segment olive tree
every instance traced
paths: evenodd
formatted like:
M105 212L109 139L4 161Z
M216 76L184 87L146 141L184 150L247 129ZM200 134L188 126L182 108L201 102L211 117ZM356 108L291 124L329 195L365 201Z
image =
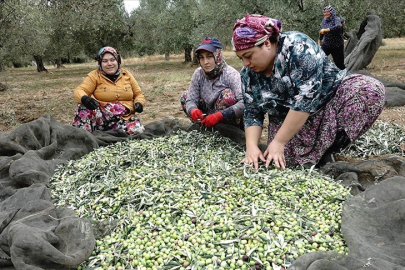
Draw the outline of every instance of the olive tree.
M134 49L138 55L142 56L146 54L152 54L157 52L159 47L158 43L162 43L161 39L168 35L168 22L166 9L169 1L163 0L153 1L145 0L141 0L138 8L131 13L129 20L131 27L131 35L134 45Z
M125 11L122 0L85 0L81 1L61 0L0 0L0 70L13 63L29 62L33 57L37 62L39 71L45 71L43 59L61 64L61 59L82 56L94 56L100 47L108 45L115 47L124 55L163 53L167 56L171 53L184 52L186 62L192 61L192 52L204 36L217 36L225 46L230 46L233 25L237 19L243 17L246 13L255 14L262 14L282 20L284 31L293 30L302 31L317 40L324 6L331 4L336 8L338 15L346 18L346 29L357 29L369 10L374 9L383 21L384 38L405 35L405 17L403 13L405 9L405 2L390 0L379 1L367 0L345 0L332 2L316 0L241 0L237 1L223 0L141 0L138 8L130 14Z
M42 9L42 4L40 0L25 1L17 0L3 0L0 4L3 7L1 13L5 15L6 20L3 22L9 27L4 27L1 24L2 33L0 41L2 45L1 49L2 61L14 62L14 63L26 61L28 55L32 57L37 61L37 71L46 71L42 61L44 55L49 41L50 22L45 19L46 15Z
M139 8L131 14L131 20L136 27L136 33L133 37L137 40L136 47L139 55L157 53L163 53L167 55L170 53L176 53L180 51L184 51L185 57L185 62L190 62L192 59L191 54L193 46L193 35L198 23L196 19L196 11L198 8L198 0L141 0Z
M369 10L374 10L381 19L382 20L383 34L385 38L405 36L405 1L400 1L388 0L380 1L366 0L362 1L350 0L343 0L336 4L336 6L339 11L346 19L346 24L348 29L358 30L360 24L365 18Z
M13 7L11 4L4 1L0 1L0 71L3 71L5 68L5 63L7 56L7 41L11 39L14 26L15 16L15 12Z
M173 35L173 40L176 48L182 48L184 51L185 62L192 62L193 41L193 37L195 33L195 30L199 22L199 18L197 18L198 1L194 0L175 0L177 1L172 1L172 3L169 7L171 22L173 25L172 33Z
M117 48L118 50L125 49L128 42L129 33L127 23L128 17L125 11L122 0L107 0L101 1L91 0L81 1L59 0L48 0L53 28L51 35L51 42L48 48L49 56L59 60L62 57L70 59L71 56L85 55L90 56L95 56L97 52L101 47L109 45Z
M0 44L2 44L0 51L1 62L6 61L11 62L18 61L29 56L35 59L38 71L46 71L43 59L60 64L62 58L68 58L72 55L76 56L81 54L88 55L95 55L102 46L108 45L123 48L130 42L126 14L122 0L106 0L102 1L92 0L79 1L61 0L32 0L28 1L16 0L5 0L0 2L1 9L0 26L1 31Z

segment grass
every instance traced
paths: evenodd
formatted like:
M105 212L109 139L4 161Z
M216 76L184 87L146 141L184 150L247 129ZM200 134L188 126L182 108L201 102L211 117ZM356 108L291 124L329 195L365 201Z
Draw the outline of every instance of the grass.
M384 44L385 45L380 47L380 50L391 50L389 51L396 50L405 50L405 39L403 38L392 38L390 39L385 39L383 42Z
M38 73L35 67L12 68L0 73L0 82L7 85L7 90L0 92L0 131L5 131L13 129L18 125L38 118L43 115L50 114L63 124L70 124L73 118L76 104L73 98L73 91L83 80L86 74L97 67L97 63L93 61L88 63L78 64L68 64L63 68L58 69L51 65L46 65L49 73ZM163 55L157 55L126 59L123 59L122 66L132 72L146 96L147 103L144 111L140 116L142 123L146 124L165 117L174 117L186 119L179 103L179 98L182 92L187 90L193 73L197 66L189 63L184 63L184 54L170 55L170 61L166 61ZM385 40L385 45L380 48L367 69L374 75L390 81L405 82L405 38ZM238 70L242 67L242 63L232 51L225 51L224 56L228 64L234 67Z
M378 52L373 59L373 60L367 68L373 75L377 76L389 81L398 82L405 82L405 59L404 55L405 51L405 47L402 49L397 49L395 48L391 50L385 49Z

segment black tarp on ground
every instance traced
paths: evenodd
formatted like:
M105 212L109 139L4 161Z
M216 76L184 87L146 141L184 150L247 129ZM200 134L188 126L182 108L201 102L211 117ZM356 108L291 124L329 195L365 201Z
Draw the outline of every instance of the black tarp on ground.
M95 242L94 231L99 229L90 221L75 217L74 211L64 208L56 208L51 200L50 191L45 187L57 166L73 159L77 159L99 147L129 139L145 139L168 135L174 130L181 128L191 130L199 127L191 125L182 126L179 122L173 119L166 119L148 124L144 133L138 136L129 136L125 133L118 131L89 133L84 130L67 125L63 125L48 115L31 122L24 124L9 132L0 134L0 269L68 269L78 265L89 257L94 247ZM225 125L218 125L219 133L230 134L237 143L244 145L244 134L240 129L235 130Z
M98 147L128 139L126 133L116 132L98 132L91 134L83 130L61 124L48 115L28 123L24 124L9 132L0 134L0 269L67 269L79 264L89 257L94 247L96 227L90 221L76 217L71 210L54 206L46 186L57 165L72 159L77 159ZM405 196L405 178L400 177L405 175L405 158L396 156L379 160L379 172L390 171L390 173L379 174L378 185L365 185L364 181L370 180L375 173L376 163L367 165L336 162L323 167L324 171L334 175L348 185L355 186L360 193L344 205L342 226L344 235L349 247L349 257L331 253L313 252L300 257L290 269L357 269L368 262L371 269L401 269L404 265L402 255L404 233L401 229L405 214L403 203ZM145 125L146 131L140 136L128 137L132 139L144 139L168 135L175 129L191 130L199 127L192 125L182 125L175 119L165 119ZM243 132L230 126L219 124L217 130L243 147L245 142Z
M342 230L349 252L346 256L331 252L316 252L305 254L297 259L289 269L292 270L358 270L362 269L381 270L394 270L405 269L405 228L404 224L405 212L405 177L392 177L372 186L362 193L351 198L345 202L342 214Z
M369 72L365 70L359 70L355 71L352 71L352 73L355 73L367 75L375 78L382 82L385 87L386 94L385 99L385 107L389 107L404 106L405 104L405 83L387 81L380 78L374 76Z
M344 63L346 68L350 71L360 70L366 67L370 64L375 54L382 43L382 29L381 20L379 16L372 12L367 15L367 24L365 27L365 31L357 42L353 49L353 44L354 40L349 40L348 44L349 48L346 48L345 57ZM347 53L351 50L349 54Z
M56 208L51 200L50 192L46 186L55 169L58 165L73 159L77 159L98 147L106 145L127 139L127 134L118 132L99 132L92 135L84 130L61 124L49 116L45 116L29 123L24 124L7 133L0 133L0 269L67 269L78 265L89 257L94 247L95 241L92 225L89 221L75 217L74 211L64 208ZM151 125L144 134L133 139L142 139L169 134L173 127L170 122L161 121Z

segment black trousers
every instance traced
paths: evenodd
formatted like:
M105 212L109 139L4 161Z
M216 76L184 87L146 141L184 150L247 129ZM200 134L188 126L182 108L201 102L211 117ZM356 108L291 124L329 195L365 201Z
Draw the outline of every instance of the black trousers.
M334 142L330 148L326 151L328 152L328 151L332 153L338 153L343 149L350 144L351 141L350 140L345 131L346 130L338 130Z
M321 158L317 165L318 168L321 167L330 162L335 162L334 158L334 154L339 152L349 145L351 141L350 140L345 131L346 130L338 130L333 144L327 150Z
M345 69L344 60L344 47L333 48L329 48L325 47L322 45L322 49L325 53L327 56L331 54L334 62L337 67L342 70Z

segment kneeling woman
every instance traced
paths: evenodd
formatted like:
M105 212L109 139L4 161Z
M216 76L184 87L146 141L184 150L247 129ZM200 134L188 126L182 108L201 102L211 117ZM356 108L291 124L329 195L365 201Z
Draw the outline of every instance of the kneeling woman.
M385 101L385 88L377 79L357 74L349 74L347 70L341 70L330 61L316 42L301 32L281 32L281 22L261 15L248 15L244 18L234 24L233 38L234 48L238 57L243 61L244 67L241 71L245 108L244 116L246 141L246 154L243 162L251 164L257 169L259 160L263 162L267 168L272 160L277 168L299 165L321 165L332 154L341 150L368 130L382 111ZM258 146L266 113L269 118L267 149L262 153Z
M110 47L103 47L99 52L97 58L99 68L89 73L85 79L74 91L74 99L78 104L73 122L73 126L79 127L91 132L98 130L102 131L113 130L123 130L129 134L143 134L144 128L139 119L134 113L141 113L145 104L145 97L133 75L128 71L120 67L121 61L120 56L114 48Z
M199 61L200 67L196 69L192 77L188 91L184 92L180 98L181 105L186 114L191 118L193 122L201 122L202 125L208 128L212 127L219 123L224 123L233 125L243 129L243 112L244 108L241 85L240 73L232 67L226 64L225 60L222 54L222 45L218 39L206 37L196 50L196 57Z

